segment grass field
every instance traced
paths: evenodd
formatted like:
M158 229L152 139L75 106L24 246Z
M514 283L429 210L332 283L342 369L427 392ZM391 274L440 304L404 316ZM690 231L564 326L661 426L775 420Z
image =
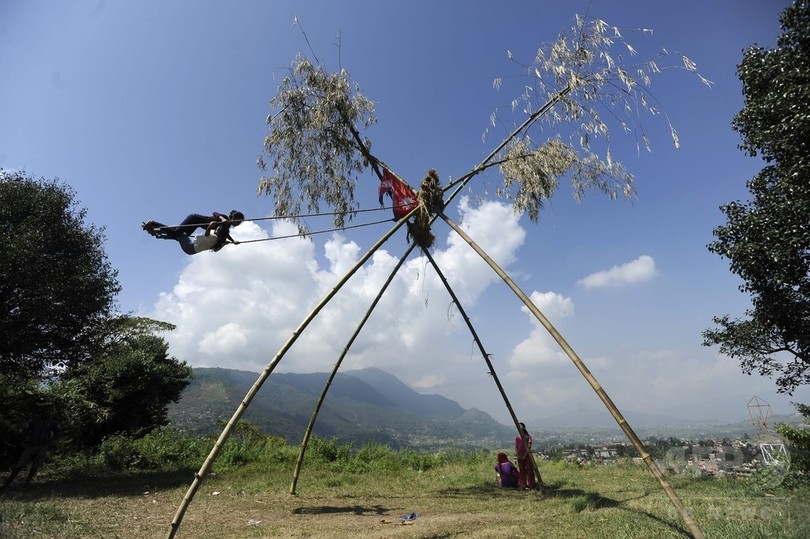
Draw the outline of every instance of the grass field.
M541 463L541 472L547 487L544 492L497 489L494 481L493 455L474 455L463 462L452 462L421 472L414 470L352 472L324 465L303 468L296 496L290 495L291 467L288 463L273 466L250 464L221 471L207 478L193 500L177 533L177 538L220 538L304 537L323 538L366 537L445 538L584 537L629 538L689 537L668 499L646 469L631 463L581 468L561 462ZM7 539L43 537L66 538L165 538L176 511L192 479L192 472L153 474L133 474L101 478L62 479L45 475L26 488L18 486L4 491L0 500L0 536ZM674 477L671 482L708 538L810 538L810 488L788 491L762 481L747 479L706 480ZM417 512L415 520L404 525L398 517Z

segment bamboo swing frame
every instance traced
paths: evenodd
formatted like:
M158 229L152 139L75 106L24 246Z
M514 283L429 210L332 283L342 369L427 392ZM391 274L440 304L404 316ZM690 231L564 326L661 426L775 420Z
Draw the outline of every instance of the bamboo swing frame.
M670 500L678 514L694 539L705 539L703 532L631 427L599 383L573 349L529 298L497 263L442 211L431 217L431 224L439 217L469 245L511 289L560 346L598 396L629 440ZM268 377L312 320L379 248L417 212L425 209L417 206L380 238L334 286L304 319L258 377L223 430L186 493L171 523L167 539L173 539L193 498L236 425ZM325 397L344 358L403 263L417 245L412 242L383 285L341 353L326 383L308 424L296 461L290 492L295 495L300 469L313 426ZM474 169L443 188L444 192L456 187L443 203L444 207L459 193L474 176L492 166L491 161L508 143L568 94L572 87L567 86L533 113ZM439 267L427 249L423 250L465 321L483 357L518 431L518 420L484 347L465 311ZM347 122L361 152L368 160L377 176L381 177L376 158L371 155L353 125ZM536 479L541 489L543 484L538 467L531 456Z

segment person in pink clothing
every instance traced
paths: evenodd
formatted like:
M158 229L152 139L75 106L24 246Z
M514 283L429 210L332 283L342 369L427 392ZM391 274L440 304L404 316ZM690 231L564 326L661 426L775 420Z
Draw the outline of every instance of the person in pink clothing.
M532 438L526 429L525 424L521 422L519 425L519 433L515 440L515 448L519 472L519 487L525 489L533 489L535 486L535 477L533 464L530 452L532 443Z
M504 452L497 452L497 464L495 464L495 470L498 474L498 485L502 488L518 488L518 471L516 466L512 463Z

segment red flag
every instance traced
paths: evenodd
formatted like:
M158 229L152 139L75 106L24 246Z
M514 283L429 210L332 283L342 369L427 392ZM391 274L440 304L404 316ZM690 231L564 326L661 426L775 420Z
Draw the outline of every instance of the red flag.
M411 188L387 169L383 166L383 174L379 189L379 204L383 204L384 195L388 194L391 198L393 202L393 212L396 219L401 219L417 206L417 199L416 195Z

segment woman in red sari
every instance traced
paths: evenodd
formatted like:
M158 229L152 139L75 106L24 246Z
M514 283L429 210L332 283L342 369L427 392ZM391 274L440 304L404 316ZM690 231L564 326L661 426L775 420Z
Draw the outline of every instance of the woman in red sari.
M519 487L525 489L533 489L535 486L535 477L532 459L530 453L532 442L532 438L526 429L525 424L521 422L519 425L519 433L515 440L515 448L519 472Z

